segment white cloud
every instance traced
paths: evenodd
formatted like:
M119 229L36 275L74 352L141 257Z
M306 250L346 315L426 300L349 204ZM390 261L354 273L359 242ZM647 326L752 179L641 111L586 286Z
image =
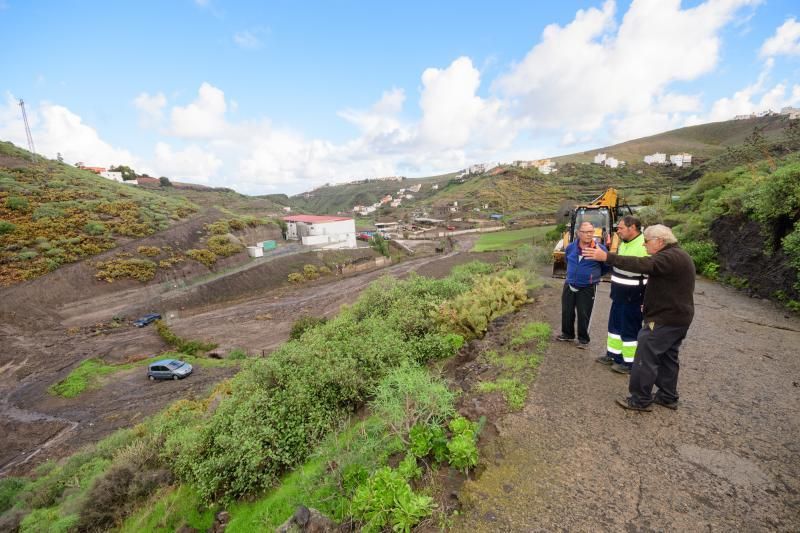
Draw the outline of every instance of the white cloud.
M710 121L730 120L736 115L742 115L769 110L778 111L783 107L800 105L800 84L793 84L789 93L789 86L785 81L768 88L767 84L770 73L774 65L774 59L768 58L757 80L753 83L737 91L730 97L724 97L717 100L713 103L710 111L706 117L692 117L691 123L698 123Z
M476 95L480 85L480 72L474 67L469 57L461 57L453 61L447 69L427 68L422 75L423 87L420 102L423 115L420 125L420 135L422 141L436 146L450 148L460 148L470 144L498 148L508 146L516 134L513 123L505 114L505 104L497 99L484 99Z
M793 18L789 18L776 30L775 34L764 42L761 48L760 53L762 57L770 57L778 55L800 55L800 24Z
M139 113L140 124L145 127L157 125L163 120L163 110L167 103L167 100L163 93L160 92L152 96L145 92L143 92L136 97L133 102Z
M215 175L223 163L216 155L198 146L192 145L182 150L174 150L168 143L158 142L155 147L155 157L148 167L152 169L147 173L178 179L187 179L193 182L200 182L207 183L211 177Z
M233 39L234 43L241 48L246 49L257 49L261 47L263 43L254 31L244 30L234 34Z
M680 0L634 0L618 27L615 21L615 2L607 0L602 7L578 11L573 21L563 27L552 23L543 30L542 41L532 48L523 60L495 82L494 87L517 104L516 111L533 127L590 131L601 129L609 118L613 118L616 135L647 135L676 122L675 115L698 107L698 97L668 92L668 86L675 81L693 80L712 71L718 63L720 45L719 30L732 19L742 6L756 4L757 0L710 0L695 7L682 10Z
M171 132L178 137L193 139L200 138L225 137L227 127L224 116L227 109L224 92L204 81L199 89L197 100L185 107L173 107L171 114Z
M100 138L96 130L83 122L81 117L62 106L44 102L37 106L26 101L26 110L37 153L53 159L60 153L70 163L82 161L89 165L106 166L113 164L123 164L134 165L139 161L127 150L115 147ZM0 110L0 138L9 140L18 146L27 148L27 141L18 101L8 92L6 98L6 106Z

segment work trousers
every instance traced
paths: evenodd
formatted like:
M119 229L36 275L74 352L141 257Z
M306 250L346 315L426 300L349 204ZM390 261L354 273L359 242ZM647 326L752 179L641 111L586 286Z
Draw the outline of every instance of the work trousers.
M636 350L638 334L642 326L643 317L640 302L631 303L623 301L618 302L612 301L608 323L607 356L612 358L617 364L631 367Z
M590 343L589 328L596 290L596 284L587 287L577 288L574 292L569 284L565 283L562 293L562 323L561 330L564 337L571 338L575 338L575 319L577 313L577 338L580 343Z
M678 401L677 387L679 368L678 354L680 346L688 331L688 326L668 326L654 325L652 330L647 322L639 333L636 353L630 377L629 388L631 402L639 406L646 406L653 402L652 390L654 384L658 389L656 395L661 401L669 403Z

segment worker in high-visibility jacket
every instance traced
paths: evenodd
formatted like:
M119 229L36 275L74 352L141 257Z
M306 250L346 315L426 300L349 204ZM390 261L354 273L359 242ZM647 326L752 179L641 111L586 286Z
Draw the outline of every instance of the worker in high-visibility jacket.
M637 346L637 336L642 326L642 308L648 276L626 271L614 266L611 273L611 287L610 296L612 300L608 323L607 350L605 355L597 358L597 362L610 366L613 371L623 374L630 374ZM641 222L637 217L629 215L622 218L617 225L617 233L621 240L617 253L620 256L646 257L648 255L644 245L644 239L641 229Z

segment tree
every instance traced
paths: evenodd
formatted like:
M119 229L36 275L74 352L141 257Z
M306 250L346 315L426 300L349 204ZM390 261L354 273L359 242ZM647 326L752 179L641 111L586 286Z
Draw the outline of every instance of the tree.
M59 163L63 163L64 161L62 154L59 151L57 154L57 160Z
M123 181L129 181L136 180L137 176L134 170L127 166L121 165L113 166L108 170L112 171L121 172Z
M172 185L169 179L170 178L164 177L163 176L159 178L160 184L163 187L171 187Z

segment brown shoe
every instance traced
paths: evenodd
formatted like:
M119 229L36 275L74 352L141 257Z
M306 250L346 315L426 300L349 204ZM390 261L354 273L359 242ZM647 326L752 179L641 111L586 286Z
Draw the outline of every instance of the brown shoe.
M623 398L619 398L615 401L618 405L627 410L630 410L644 412L650 412L653 410L652 405L642 406L637 405L631 402L631 400L628 396Z

